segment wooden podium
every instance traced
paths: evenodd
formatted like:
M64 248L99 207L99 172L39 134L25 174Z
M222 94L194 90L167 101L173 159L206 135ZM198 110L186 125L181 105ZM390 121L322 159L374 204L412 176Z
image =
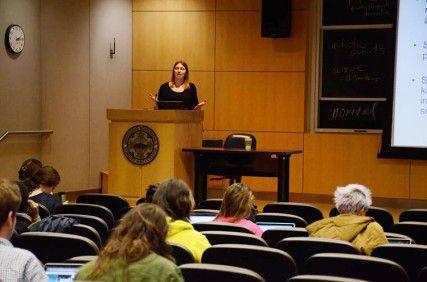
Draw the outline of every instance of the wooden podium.
M202 140L202 130L203 112L196 110L144 110L122 109L107 109L107 117L109 121L109 167L108 186L107 193L119 195L125 198L133 205L136 200L145 195L145 191L149 184L157 183L172 177L180 178L192 187L194 180L194 161L192 155L181 152L184 147L197 147L201 146ZM131 128L138 125L142 125L151 128L157 136L159 142L157 156L149 163L145 165L137 165L128 160L124 154L122 145L122 141L127 131Z

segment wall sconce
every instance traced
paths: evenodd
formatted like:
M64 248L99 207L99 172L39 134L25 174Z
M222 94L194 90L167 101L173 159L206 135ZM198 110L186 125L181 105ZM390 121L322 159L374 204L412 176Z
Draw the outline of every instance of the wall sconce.
M112 46L110 42L110 57L113 58L113 57L116 53L115 40L115 36L113 39L113 44Z

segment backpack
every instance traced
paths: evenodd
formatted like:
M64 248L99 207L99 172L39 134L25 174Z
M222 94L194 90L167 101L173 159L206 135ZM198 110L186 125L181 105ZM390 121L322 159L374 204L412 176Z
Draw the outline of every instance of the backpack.
M79 220L58 215L52 215L50 216L45 218L39 222L34 224L30 227L30 231L33 232L49 232L66 233L74 224L78 224Z

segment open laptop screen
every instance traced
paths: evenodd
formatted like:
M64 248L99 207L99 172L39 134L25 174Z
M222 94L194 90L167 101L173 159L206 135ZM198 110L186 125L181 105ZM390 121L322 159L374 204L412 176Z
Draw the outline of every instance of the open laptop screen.
M205 222L209 222L214 220L216 216L214 215L202 215L192 214L194 215L190 215L190 222L191 224L196 223Z
M293 228L295 227L295 223L274 222L273 222L257 222L256 224L264 231L271 229L289 228Z
M83 264L67 263L47 263L45 266L46 273L49 282L70 282L74 281L74 277L75 277L79 269Z
M157 101L157 108L160 109L185 109L185 104L181 101Z

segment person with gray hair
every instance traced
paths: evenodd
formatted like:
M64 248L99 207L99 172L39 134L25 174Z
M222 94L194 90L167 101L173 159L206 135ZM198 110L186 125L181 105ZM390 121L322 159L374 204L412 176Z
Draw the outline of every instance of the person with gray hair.
M315 222L307 226L308 236L334 239L338 239L350 242L364 254L370 255L373 249L379 245L389 243L382 228L373 218L365 216L366 212L372 204L372 199L370 190L365 186L358 184L350 184L343 187L337 187L334 196L335 205L340 214L337 216L323 219Z

